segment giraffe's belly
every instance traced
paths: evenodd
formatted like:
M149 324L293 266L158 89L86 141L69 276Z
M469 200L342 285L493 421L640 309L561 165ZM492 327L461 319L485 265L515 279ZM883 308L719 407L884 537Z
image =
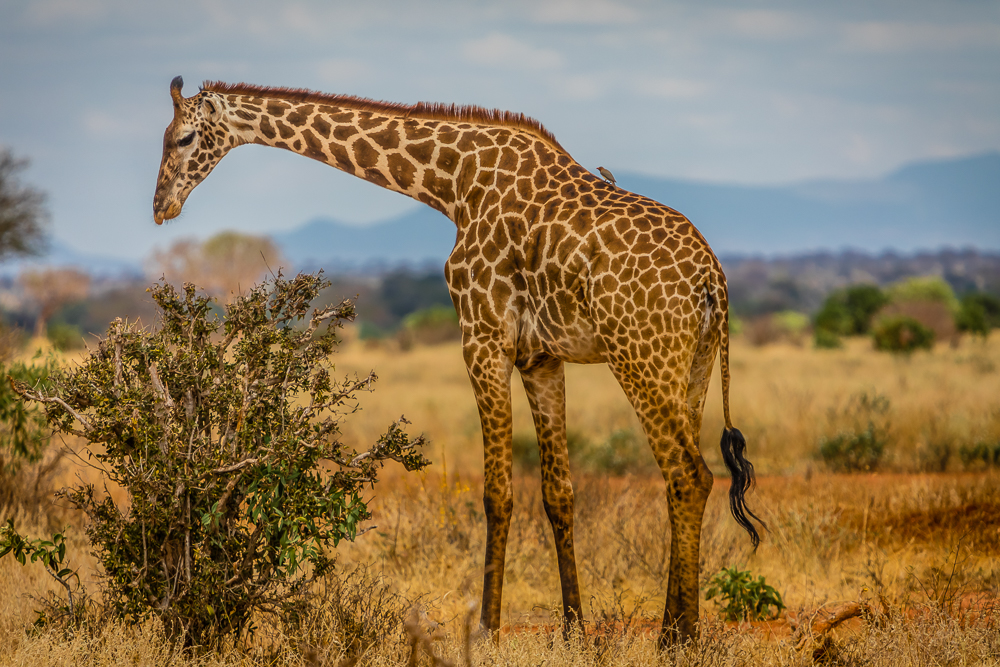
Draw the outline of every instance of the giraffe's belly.
M521 365L530 365L531 360L539 355L552 356L565 362L585 364L601 363L606 360L605 349L596 332L593 321L576 300L571 297L556 294L519 314L515 335L516 364Z

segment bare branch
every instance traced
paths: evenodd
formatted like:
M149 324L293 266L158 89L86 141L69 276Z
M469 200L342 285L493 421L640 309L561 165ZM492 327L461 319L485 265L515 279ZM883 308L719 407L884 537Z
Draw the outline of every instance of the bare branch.
M8 378L14 391L23 397L39 402L57 404L84 426L85 435L93 430L89 422L79 413L58 396L48 397L40 393L29 388L27 384L18 381L9 375Z
M203 478L213 474L222 474L236 471L251 465L255 464L260 460L257 458L249 458L235 464L214 469L205 473L201 477Z
M149 363L149 371L152 384L155 391L160 398L168 408L174 408L174 402L158 376L157 364L154 362ZM116 355L117 353L117 345L116 347Z

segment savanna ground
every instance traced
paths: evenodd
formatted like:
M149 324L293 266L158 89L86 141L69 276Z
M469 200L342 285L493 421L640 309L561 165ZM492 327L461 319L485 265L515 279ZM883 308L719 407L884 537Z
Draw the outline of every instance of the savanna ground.
M9 558L0 562L0 665L340 664L351 641L369 645L359 664L406 664L415 633L441 659L460 664L561 665L710 664L714 665L853 664L894 665L972 665L1000 663L1000 610L1000 463L991 458L1000 446L1000 335L985 343L971 339L906 358L873 352L869 340L851 340L839 351L780 345L757 348L734 341L732 413L759 476L749 505L770 526L756 554L727 511L728 480L718 447L722 424L719 378L715 375L705 416L701 447L717 481L705 515L701 562L702 580L733 564L764 578L783 595L788 612L764 623L723 623L717 601L702 603L702 642L660 655L653 641L662 609L669 540L663 484L644 445L634 413L605 367L567 367L567 413L576 466L576 550L589 635L564 641L554 625L561 605L554 546L542 505L538 470L532 467L531 421L523 391L515 379L515 439L518 444L514 510L505 574L503 634L497 644L466 637L469 619L477 620L485 526L482 510L482 446L475 404L457 343L401 351L348 339L338 354L337 371L348 374L376 369L380 381L342 425L345 442L361 448L402 414L429 438L432 467L417 475L391 470L372 493L370 530L336 550L342 580L317 589L320 611L295 625L262 621L255 636L222 654L194 655L173 650L156 624L95 623L90 631L33 630L40 597L62 591L38 566L21 566ZM14 509L20 530L40 535L69 526L70 562L94 591L98 579L77 517L51 503L39 513ZM821 443L864 431L885 444L875 471L835 472L819 454ZM869 611L817 640L800 642L794 625L845 602L862 602ZM56 485L94 474L70 457L63 462ZM435 662L424 650L418 664ZM397 621L409 618L409 635Z

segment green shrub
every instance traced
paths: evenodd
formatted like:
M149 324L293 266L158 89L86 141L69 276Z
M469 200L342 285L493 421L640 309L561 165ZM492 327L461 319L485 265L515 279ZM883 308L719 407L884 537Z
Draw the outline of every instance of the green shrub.
M385 332L374 324L366 321L362 321L359 326L359 339L362 341L378 341L385 337Z
M77 326L63 323L54 323L49 326L47 332L48 339L57 350L62 351L76 350L85 347L82 330Z
M40 407L25 403L13 389L10 381L44 390L49 387L49 377L56 369L53 361L47 360L39 365L29 365L19 362L7 366L0 362L0 429L0 475L15 473L24 464L37 462L42 457L49 433L44 412Z
M540 455L539 448L536 436L534 432L521 432L513 434L512 445L512 453L514 465L520 469L525 471L538 470L540 465Z
M956 312L959 306L958 301L951 286L941 276L929 276L913 277L900 281L889 286L886 291L889 300L894 303L915 302L933 302L945 304L952 313Z
M855 472L873 470L878 467L888 442L888 431L887 416L890 405L888 398L876 393L862 392L851 397L843 410L831 412L830 421L838 430L836 435L822 439L819 448L819 455L831 470L839 472Z
M958 313L956 317L956 325L960 331L980 335L984 337L988 336L991 329L1000 327L1000 299L985 293L974 292L965 295L961 300Z
M994 442L989 442L981 441L971 445L964 445L960 447L958 453L964 468L971 469L990 467L1000 467L1000 441Z
M900 315L885 318L879 321L874 330L874 345L877 350L899 353L910 353L919 349L929 350L933 348L935 337L934 331L911 317Z
M842 337L835 332L824 328L816 328L814 332L814 344L816 348L823 349L837 349L843 347Z
M279 274L272 283L256 287L226 306L224 319L212 314L211 302L189 284L180 295L169 285L155 285L150 291L161 312L162 325L154 331L116 320L91 354L72 370L53 374L51 392L18 383L20 394L45 404L48 420L58 431L84 437L110 481L127 492L127 513L92 485L77 486L63 495L89 516L88 537L102 568L105 601L116 615L131 620L157 614L171 633L190 645L211 645L253 629L252 618L259 613L278 613L301 604L303 591L333 566L325 549L356 536L359 523L370 516L362 495L364 487L374 485L384 460L398 460L412 471L429 463L416 451L423 439L411 440L395 423L367 453L348 452L337 439L340 412L351 409L355 392L370 388L376 376L335 381L330 357L337 342L335 331L355 313L350 302L311 311L309 306L326 283L319 276L301 275L287 281Z
M538 471L540 466L540 452L535 432L520 432L513 435L513 460L515 465L523 471ZM584 434L570 429L567 433L567 444L571 465L578 466L586 459L593 447L591 442Z
M736 565L730 568L724 568L709 580L705 594L705 600L711 600L720 595L724 604L721 613L726 621L756 621L776 617L785 607L781 595L771 586L767 584L763 576L754 579L750 571L740 571Z
M39 407L23 401L12 388L12 381L44 390L48 387L49 376L56 368L54 362L50 359L43 362L30 365L19 362L8 365L0 364L0 506L19 507L33 511L37 509L49 494L48 477L57 467L61 454L43 460L50 442L50 430L46 422L44 411Z
M582 468L618 476L628 473L645 472L653 472L659 470L644 436L631 429L621 429L612 433L606 442L599 445L580 449L579 464Z
M880 436L874 428L870 427L859 433L842 433L823 441L820 446L820 454L825 463L834 471L854 472L873 470L877 467L884 452L886 442Z
M403 328L412 338L415 342L426 345L432 345L461 339L461 332L456 311L452 306L437 305L432 306L416 311L405 317L403 321Z
M814 341L817 348L837 348L842 346L841 336L865 335L870 332L874 315L889 302L888 296L875 285L859 284L831 293L814 319Z
M889 300L886 294L875 285L859 284L831 293L814 319L814 324L817 331L821 330L841 336L862 335L869 333L875 315Z

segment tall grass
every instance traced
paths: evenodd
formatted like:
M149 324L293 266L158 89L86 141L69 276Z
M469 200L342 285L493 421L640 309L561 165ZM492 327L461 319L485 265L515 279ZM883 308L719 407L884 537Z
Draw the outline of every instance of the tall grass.
M881 470L903 472L974 469L992 466L993 445L1000 447L1000 333L985 341L966 336L956 348L941 343L932 351L901 357L874 351L869 338L848 339L843 348L825 351L783 343L757 348L739 339L733 342L731 410L735 424L747 436L749 456L759 474L800 474L825 467L819 452L823 442L857 427L857 417L850 408L862 395L883 397L889 405L878 425L885 426L886 445L879 464ZM363 373L375 368L380 378L376 392L361 398L362 411L346 422L345 436L360 445L371 440L387 422L404 414L435 443L430 455L450 468L474 475L482 469L482 447L478 414L458 344L416 348L405 354L391 349L349 345L339 354L338 371ZM567 427L581 445L606 446L627 432L644 441L640 423L607 367L567 365ZM708 397L701 438L703 454L714 472L724 473L718 444L722 429L721 386L717 366ZM516 434L530 438L534 428L523 389L515 376L512 389Z
M1000 472L988 457L962 456L963 448L1000 443L1000 342L995 335L986 345L971 342L899 359L873 352L865 341L851 341L840 350L734 344L732 412L749 442L749 456L762 475L748 503L770 526L757 553L728 513L726 480L717 447L722 418L716 377L706 413L702 447L717 479L705 515L701 561L702 583L724 567L738 566L763 577L780 592L791 615L767 624L724 624L717 603L702 602L702 642L670 654L673 664L762 665L811 664L811 650L796 649L791 623L837 601L861 601L878 613L844 625L816 647L826 661L877 665L984 664L1000 655L996 594L1000 587ZM415 635L442 661L488 665L660 664L653 639L663 608L670 536L663 483L657 473L602 468L587 457L574 463L577 556L588 634L563 641L556 617L561 607L555 551L542 504L537 472L528 466L515 472L515 503L506 563L502 636L498 644L474 639L468 654L464 637L480 595L485 529L482 507L482 447L476 410L458 346L416 347L406 353L348 344L337 359L339 373L378 371L378 391L360 398L362 410L344 421L346 440L365 444L402 413L431 438L434 467L418 476L389 476L370 503L375 516L359 539L338 549L338 569L345 584L315 591L324 600L317 615L260 628L255 637L221 654L180 653L169 648L156 624L107 622L93 609L91 625L75 632L31 626L42 597L62 591L42 570L0 559L0 665L339 665L362 645L361 665L406 665ZM615 443L615 433L642 433L631 409L605 368L568 367L568 424L591 449ZM835 474L818 454L824 440L867 425L854 408L860 394L885 397L885 448L876 473ZM15 514L20 529L34 535L69 524L69 558L93 591L98 577L77 516L68 513L49 517L6 507L0 518ZM406 627L364 633L379 621L373 609L400 614L413 605ZM531 421L522 391L515 386L515 433L531 433ZM64 479L91 471L71 467L71 457L61 470ZM366 566L372 578L358 581L357 567ZM433 664L425 649L418 664Z

